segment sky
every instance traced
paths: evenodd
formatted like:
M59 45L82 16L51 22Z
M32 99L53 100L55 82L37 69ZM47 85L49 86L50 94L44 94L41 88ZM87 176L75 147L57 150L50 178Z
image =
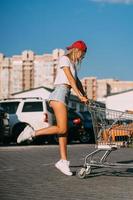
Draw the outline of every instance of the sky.
M20 0L0 0L0 53L3 53L5 56L10 57L14 55L20 55L25 50L31 50L35 52L35 54L41 55L47 53L51 53L55 48L64 49L77 40L84 40L88 47L88 50L81 67L79 71L79 78L90 76L96 77L99 79L112 78L120 80L133 81L133 0L28 0L24 1Z

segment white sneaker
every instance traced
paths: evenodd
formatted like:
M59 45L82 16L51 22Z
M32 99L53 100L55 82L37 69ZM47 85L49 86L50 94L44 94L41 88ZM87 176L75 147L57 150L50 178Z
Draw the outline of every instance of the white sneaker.
M56 168L60 170L60 171L66 175L71 176L72 176L72 172L70 171L69 164L70 162L66 160L59 160L55 165Z
M26 126L24 130L21 132L17 139L17 143L20 143L25 141L28 140L32 141L33 138L35 134L34 135L34 130L31 126L27 125L29 126Z

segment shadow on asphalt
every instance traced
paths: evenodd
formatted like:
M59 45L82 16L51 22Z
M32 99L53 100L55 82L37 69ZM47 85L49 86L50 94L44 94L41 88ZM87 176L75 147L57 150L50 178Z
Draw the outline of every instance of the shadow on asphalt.
M85 178L92 178L102 176L109 176L124 177L133 177L133 168L128 168L128 166L125 170L123 169L117 169L109 168L105 170L103 168L99 167L95 168L93 167L91 172L88 176L87 174ZM83 165L79 165L77 166L69 166L72 168L78 168L76 169L81 168L83 167ZM77 170L75 171L73 171L73 175L76 176L77 172Z
M132 163L133 165L133 160L128 160L124 161L120 161L116 163L124 164L128 164Z
M92 174L90 174L88 178L92 177L101 176L110 176L125 177L133 177L133 169L128 169L125 171L117 171L119 170L115 171L107 171L107 170L100 172L92 172Z

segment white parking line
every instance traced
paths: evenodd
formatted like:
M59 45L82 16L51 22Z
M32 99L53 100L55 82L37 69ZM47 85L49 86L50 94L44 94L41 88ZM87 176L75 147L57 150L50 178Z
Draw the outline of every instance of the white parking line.
M46 164L42 164L42 166L48 166L56 164L54 163L44 163Z
M43 146L37 145L39 146L35 145L36 146L32 145L34 146L12 146L4 147L0 147L0 152L6 151L10 151L19 150L17 151L22 150L31 149L35 148L33 149L37 148L35 149L39 149L44 148L42 149L47 148L58 148L58 145L41 145Z
M2 168L4 169L0 169L0 172L6 172L11 171L15 171L15 168Z

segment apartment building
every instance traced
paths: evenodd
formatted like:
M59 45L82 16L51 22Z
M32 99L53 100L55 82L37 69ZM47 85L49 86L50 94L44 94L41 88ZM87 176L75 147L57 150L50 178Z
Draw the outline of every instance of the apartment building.
M95 77L86 77L81 80L81 81L88 97L95 100L104 102L105 101L105 97L113 93L120 92L131 89L133 89L133 81L124 81L113 79L98 79Z
M9 58L4 56L3 54L0 54L0 99L5 98L11 97L11 94L32 89L37 88L42 86L47 87L52 89L56 74L56 73L58 62L59 57L63 55L65 50L61 49L54 49L51 54L46 53L42 55L36 55L33 51L29 50L23 51L21 55L15 55ZM133 81L124 81L112 79L98 79L95 77L84 77L81 81L88 97L95 100L104 102L105 100L105 96L107 96L113 93L120 92L126 90L132 89L133 87Z
M6 57L2 54L0 54L0 98L6 98L10 97L12 93L14 93L27 90L41 86L46 86L50 88L53 88L54 78L55 80L56 71L58 63L58 58L64 54L64 50L60 49L55 49L51 54L37 55L32 51L30 50L23 51L21 55L15 55L9 58Z
M12 69L11 65L10 60L9 58L5 58L3 54L0 54L0 97L9 97L9 93L11 92L11 73Z
M86 77L82 79L81 82L86 93L89 98L92 99L96 100L97 98L97 81L96 77Z

